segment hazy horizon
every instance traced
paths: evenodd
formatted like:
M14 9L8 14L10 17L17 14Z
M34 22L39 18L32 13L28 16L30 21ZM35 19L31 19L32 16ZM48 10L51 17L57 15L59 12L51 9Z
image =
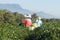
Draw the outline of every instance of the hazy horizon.
M42 11L46 13L51 14L60 18L60 14L59 16L60 12L60 7L59 3L60 5L60 0L0 0L0 4L6 4L4 3L9 4L19 4L22 8L33 11L33 12L37 12Z

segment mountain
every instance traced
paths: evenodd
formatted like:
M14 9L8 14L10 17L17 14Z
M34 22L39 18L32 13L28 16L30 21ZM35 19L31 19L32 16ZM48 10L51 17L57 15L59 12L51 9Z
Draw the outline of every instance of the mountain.
M41 11L40 12L36 12L38 16L41 16L43 18L47 18L47 19L51 18L55 18L56 17L52 15Z
M0 9L5 9L15 12L17 12L25 14L31 14L34 13L26 9L24 9L18 4L0 4ZM43 18L56 18L54 16L44 12L40 11L41 12L34 12L38 14L37 15L42 17Z
M24 9L19 5L17 4L0 4L0 9L5 9L15 12L26 13L26 14L31 13L33 13L28 10Z

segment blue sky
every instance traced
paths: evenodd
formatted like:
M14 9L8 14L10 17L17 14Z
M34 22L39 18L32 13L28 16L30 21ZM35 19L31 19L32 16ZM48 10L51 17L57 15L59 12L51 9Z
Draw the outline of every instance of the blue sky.
M46 13L48 13L54 15L58 17L60 17L60 0L0 0L0 3L6 3L15 4L19 4L22 8L26 9L37 12L42 11Z

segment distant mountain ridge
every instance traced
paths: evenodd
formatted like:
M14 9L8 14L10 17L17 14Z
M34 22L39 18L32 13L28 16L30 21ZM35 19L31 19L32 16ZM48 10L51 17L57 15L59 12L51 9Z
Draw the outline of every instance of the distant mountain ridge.
M0 4L0 9L5 9L15 12L26 13L31 13L29 10L23 9L20 5L16 4Z
M5 9L15 12L19 12L25 14L33 14L33 12L26 9L24 9L18 4L0 4L0 9ZM37 15L42 17L43 18L56 18L54 16L41 11L39 12L35 12Z
M36 12L38 16L41 16L43 18L49 18L47 19L51 18L54 18L54 16L50 14L46 13L42 11L38 12Z

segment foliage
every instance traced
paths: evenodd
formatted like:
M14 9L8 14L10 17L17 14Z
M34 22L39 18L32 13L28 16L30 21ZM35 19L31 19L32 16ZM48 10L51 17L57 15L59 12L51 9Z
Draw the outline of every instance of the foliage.
M32 22L35 18L36 20L37 15L35 12L33 15L32 13Z
M0 10L0 40L60 40L60 20L58 19L42 19L43 23L41 27L39 28L34 29L36 30L31 31L27 28L29 27L22 26L24 25L20 26L18 25L19 23L19 21L20 23L22 18L23 20L24 16L23 15L16 12L12 12L5 10ZM15 14L14 15L14 13L15 13ZM34 17L34 16L33 15L33 17ZM32 17L32 19L33 19L33 18Z
M8 22L14 24L14 22L18 23L22 21L21 20L25 17L20 13L20 14L17 12L13 12L5 10L0 10L0 22Z

